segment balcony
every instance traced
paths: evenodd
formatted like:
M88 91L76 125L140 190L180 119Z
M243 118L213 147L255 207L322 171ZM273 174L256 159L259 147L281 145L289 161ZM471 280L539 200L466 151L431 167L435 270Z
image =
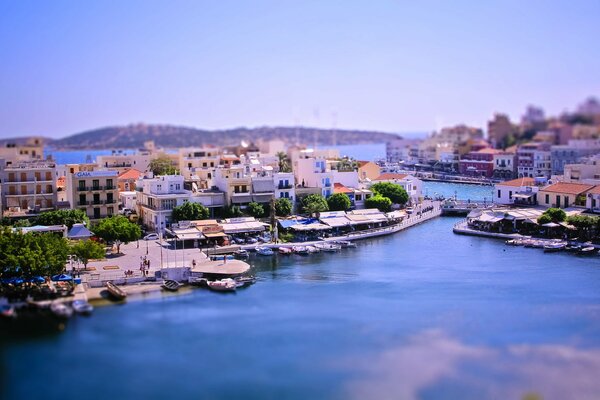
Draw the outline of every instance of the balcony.
M110 200L100 200L84 201L80 201L76 204L79 206L89 206L98 205L96 206L103 205L110 205L115 204L118 202L114 199Z
M37 192L37 193L34 191L25 191L27 192L11 193L5 193L5 196L24 196L43 195L52 195L53 193L52 191L48 192L47 191Z
M85 187L81 186L77 187L77 191L95 191L112 190L116 189L116 186L112 185L108 185L104 186L100 185L101 186L91 186Z
M278 187L279 190L291 189L293 186L290 184L279 184Z

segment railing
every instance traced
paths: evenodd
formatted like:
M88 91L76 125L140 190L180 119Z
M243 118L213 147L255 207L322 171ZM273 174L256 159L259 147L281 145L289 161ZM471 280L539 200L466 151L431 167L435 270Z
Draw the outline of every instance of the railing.
M283 189L291 189L293 186L290 184L284 185L286 184L279 184L278 187L278 189L282 190Z
M13 196L32 195L41 195L52 194L55 192L51 191L50 192L46 191L39 192L33 191L25 191L27 192L13 193L9 193L11 192L4 194L7 196Z
M84 202L80 201L76 204L79 206L94 205L108 205L115 204L118 202L114 199L111 200L100 200L82 201Z
M77 191L95 191L108 190L112 190L116 189L116 186L112 185L107 185L103 186L102 185L98 186L91 186L85 187L81 186L77 187Z

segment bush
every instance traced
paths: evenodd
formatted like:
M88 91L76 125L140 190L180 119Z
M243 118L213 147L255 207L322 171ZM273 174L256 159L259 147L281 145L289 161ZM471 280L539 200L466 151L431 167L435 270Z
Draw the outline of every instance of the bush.
M351 208L351 201L349 197L344 193L337 193L330 196L327 200L328 206L330 211L345 211Z
M378 194L365 200L365 204L366 208L376 208L383 212L387 212L391 211L392 201L388 198L382 196Z
M277 216L284 217L291 215L293 207L292 203L291 202L288 198L280 198L275 201L275 213Z
M49 225L66 225L70 229L74 224L79 223L84 223L89 227L89 219L84 211L79 209L70 209L68 210L60 210L45 212L37 216L35 220L35 224L48 226Z
M538 223L542 225L551 222L557 223L565 221L567 217L565 212L559 208L548 208L538 219Z
M389 199L394 203L397 204L403 205L407 203L409 199L408 193L406 191L401 185L389 182L381 182L373 185L370 188L373 192Z
M302 199L301 204L302 202L302 208L305 213L311 215L321 212L324 212L329 210L328 204L326 200L322 195L318 194L310 194Z

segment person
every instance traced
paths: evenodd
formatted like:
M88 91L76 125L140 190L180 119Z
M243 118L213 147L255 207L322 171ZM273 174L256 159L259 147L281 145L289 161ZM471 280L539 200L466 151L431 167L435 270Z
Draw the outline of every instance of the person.
M147 267L145 271L145 274L147 277L148 273L148 272L150 268L150 260L147 260Z
M196 261L197 260L193 259L192 264L193 267L197 266L196 265Z

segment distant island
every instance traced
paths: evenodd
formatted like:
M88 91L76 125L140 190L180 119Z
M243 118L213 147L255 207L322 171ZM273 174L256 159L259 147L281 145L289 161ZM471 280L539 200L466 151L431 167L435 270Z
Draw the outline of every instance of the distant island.
M353 144L384 143L390 140L400 138L397 134L372 131L337 129L323 129L304 127L275 127L237 128L222 130L206 130L180 126L156 124L133 124L125 126L106 127L75 134L61 139L55 139L45 138L47 145L58 150L111 149L131 149L143 147L144 142L151 140L158 146L168 148L174 148L209 145L220 146L238 145L242 140L250 142L279 139L290 145L298 143L312 145L344 145ZM1 139L0 144L12 143L22 141L27 138Z

